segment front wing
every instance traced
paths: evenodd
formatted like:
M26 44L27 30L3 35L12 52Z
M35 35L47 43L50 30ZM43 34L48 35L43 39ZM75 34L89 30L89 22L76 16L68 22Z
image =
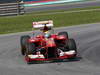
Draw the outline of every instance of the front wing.
M54 60L59 59L57 60L62 59L67 59L75 56L76 53L75 50L71 50L71 51L64 52L60 52L60 53L59 57L55 58L48 58L50 59L45 58L43 54L31 55L29 55L25 56L25 60L28 62L41 61L47 61Z

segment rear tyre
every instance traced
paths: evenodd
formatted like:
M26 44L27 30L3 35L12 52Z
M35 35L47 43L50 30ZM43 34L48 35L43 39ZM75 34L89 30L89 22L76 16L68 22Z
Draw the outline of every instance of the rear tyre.
M24 55L25 55L26 49L26 44L28 40L29 38L30 40L30 36L26 35L22 36L21 36L20 40L21 50L21 54Z
M68 33L66 32L59 32L58 35L64 35L67 39L68 37Z

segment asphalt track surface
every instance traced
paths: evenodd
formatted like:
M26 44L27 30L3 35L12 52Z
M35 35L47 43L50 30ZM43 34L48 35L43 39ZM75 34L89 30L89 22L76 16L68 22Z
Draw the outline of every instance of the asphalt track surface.
M64 31L68 31L69 35L70 38L74 38L76 42L78 50L78 60L62 62L48 63L33 64L29 65L24 61L24 57L20 54L20 40L19 42L20 36L27 34L32 34L29 32L20 33L5 35L0 35L0 75L100 75L100 23L95 23L97 24L91 24L75 26L68 27L64 27L55 29L56 32ZM38 32L36 31L35 31L36 33Z
M54 10L63 10L61 9L68 10L74 8L83 8L93 6L100 6L100 0L96 0L94 1L87 1L81 2L77 2L73 3L75 2L70 3L60 4L46 5L35 6L29 7L25 7L25 12L28 13L36 11L41 11Z

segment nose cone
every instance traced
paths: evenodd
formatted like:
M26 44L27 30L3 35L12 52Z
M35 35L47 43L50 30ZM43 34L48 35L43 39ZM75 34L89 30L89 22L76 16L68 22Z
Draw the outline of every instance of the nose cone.
M48 40L47 42L47 46L50 47L56 47L56 45L54 41L55 40Z

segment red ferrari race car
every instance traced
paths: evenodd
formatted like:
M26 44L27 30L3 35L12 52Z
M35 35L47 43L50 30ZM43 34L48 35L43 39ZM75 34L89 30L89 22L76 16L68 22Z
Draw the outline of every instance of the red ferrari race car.
M76 43L75 43L74 39L69 39L68 34L67 32L63 31L64 32L59 32L56 34L54 34L53 27L53 21L51 20L47 21L45 21L33 22L33 28L39 28L42 32L42 34L30 37L31 36L27 35L21 36L20 40L21 46L21 54L25 56L25 61L26 59L27 63L39 61L46 61L55 60L59 60L68 59L76 57L77 53Z

